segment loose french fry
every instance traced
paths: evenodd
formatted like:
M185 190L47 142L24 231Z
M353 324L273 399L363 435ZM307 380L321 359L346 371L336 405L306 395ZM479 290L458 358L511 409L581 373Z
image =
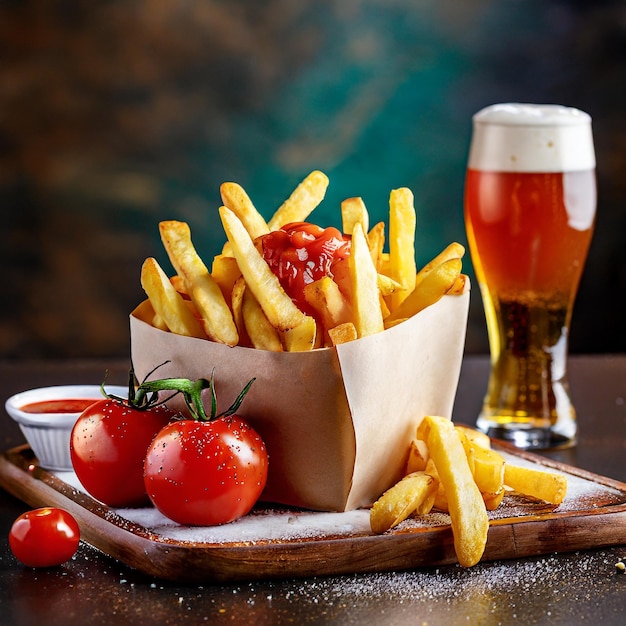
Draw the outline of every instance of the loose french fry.
M241 221L253 240L260 236L268 233L269 229L268 225L253 204L245 190L239 184L231 182L225 182L220 187L220 191L223 203L228 208L234 212Z
M426 444L423 440L413 439L410 445L408 458L405 473L408 474L418 471L423 471L426 469L429 458L428 448Z
M432 507L442 512L449 513L449 507L447 498L445 490L442 484L439 482L438 490L436 494L435 499Z
M186 304L183 298L176 290L165 273L154 258L147 258L142 265L141 276L141 283L147 295L158 318L171 332L182 335L206 339L206 335L201 325Z
M369 215L366 207L361 197L355 197L343 200L341 204L342 224L343 233L350 235L352 234L354 225L356 223L361 223L364 232L367 233L369 229Z
M373 532L379 534L387 531L406 519L419 508L424 509L421 505L425 502L429 502L431 508L437 486L437 483L433 477L423 472L416 472L406 476L388 490L375 502L370 511L370 525Z
M424 472L432 476L437 481L438 487L433 500L433 508L445 513L449 513L448 503L444 487L439 478L439 475L435 466L432 458L429 457Z
M352 305L354 322L359 338L380 332L384 329L383 318L379 303L378 275L371 258L364 233L360 223L354 225L349 265L352 284L353 300Z
M507 462L504 468L504 484L520 494L526 495L553 504L561 504L565 497L567 490L567 479L564 475L521 466L512 465Z
M487 434L480 431L474 428L462 424L456 423L455 428L461 432L472 442L485 448L491 448L491 442L490 438Z
M483 447L472 441L460 430L458 430L462 441L475 482L482 494L487 493L498 494L504 489L504 471L505 461L501 454L492 449Z
M235 257L248 286L251 290L270 322L278 331L282 332L299 327L307 322L307 316L299 310L290 297L286 294L279 281L255 246L244 226L234 213L225 207L220 207L220 216Z
M296 222L305 221L313 210L317 207L324 197L329 183L328 178L325 174L319 171L313 171L300 183L285 202L279 208L269 222L268 226L271 231L276 230L289 223Z
M234 321L229 307L219 287L198 255L192 243L189 226L185 222L166 221L159 224L162 241L172 264L177 273L184 278L189 295L202 319L203 328L208 337L215 341L232 346L237 345L239 339Z
M450 420L437 416L425 416L420 428L425 437L431 457L445 491L451 520L456 554L460 564L466 567L476 564L481 558L485 549L489 524L484 501L471 473L459 434Z
M503 488L499 492L494 494L490 493L483 493L482 496L485 503L485 506L488 511L492 511L497 509L500 505L504 497L505 489Z
M358 339L358 337L356 329L353 323L349 322L338 325L333 328L328 329L328 334L333 345L337 345Z
M277 352L283 351L280 335L270 323L255 298L250 289L246 288L243 293L242 310L242 314L246 331L254 348Z
M411 317L427 307L433 304L443 297L459 275L462 267L462 261L458 257L444 262L432 269L422 280L396 310L391 313L385 320L386 325L398 319L405 319Z
M470 447L470 443L464 433L458 429L455 428L459 438L464 450L469 468L473 477L475 470L475 460Z
M389 218L389 276L402 285L405 290L396 292L390 297L390 308L392 312L396 309L413 290L415 286L416 274L415 249L415 239L416 217L412 193L408 188L392 189L389 202L390 207Z

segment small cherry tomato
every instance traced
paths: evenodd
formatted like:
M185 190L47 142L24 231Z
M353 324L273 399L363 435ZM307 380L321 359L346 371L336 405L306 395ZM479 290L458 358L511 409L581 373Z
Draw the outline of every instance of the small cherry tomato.
M78 547L80 539L80 531L77 523L71 514L64 510L52 507L37 509L24 513L15 520L9 532L9 542L11 550L16 558L25 566L43 568L61 565L73 557Z

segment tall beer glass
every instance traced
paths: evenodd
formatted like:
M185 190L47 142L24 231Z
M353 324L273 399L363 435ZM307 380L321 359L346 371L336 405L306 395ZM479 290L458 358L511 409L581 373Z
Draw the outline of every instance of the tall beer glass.
M521 448L566 447L575 443L577 430L575 411L570 396L567 377L568 336L573 306L595 224L596 204L595 158L590 117L579 110L556 105L512 104L488 106L474 116L465 192L465 220L471 256L484 305L490 346L491 372L483 407L477 421L478 428L494 437L507 440Z

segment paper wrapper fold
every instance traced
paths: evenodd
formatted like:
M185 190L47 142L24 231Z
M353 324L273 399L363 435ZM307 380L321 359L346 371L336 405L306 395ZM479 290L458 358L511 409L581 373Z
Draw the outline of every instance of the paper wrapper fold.
M219 411L227 409L248 381L256 378L238 413L247 419L265 441L270 458L268 481L261 500L321 511L345 511L368 505L402 476L410 442L422 417L429 414L451 417L458 382L464 346L470 293L467 288L463 295L447 296L410 319L381 333L331 348L321 349L306 353L277 353L240 347L230 347L204 340L179 336L150 326L153 313L147 300L130 315L131 355L137 378L141 381L151 369L166 361L170 362L157 370L156 377L209 378L214 369Z

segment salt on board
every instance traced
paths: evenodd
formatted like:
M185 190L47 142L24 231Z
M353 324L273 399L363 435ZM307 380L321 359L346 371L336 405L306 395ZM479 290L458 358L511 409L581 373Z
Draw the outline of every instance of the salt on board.
M354 537L371 535L368 509L360 509L344 512L321 512L257 505L251 513L231 523L219 526L194 527L181 525L168 519L153 507L117 509L113 511L123 523L135 524L149 532L155 541L172 541L197 544L249 544L257 542L285 542L309 539L327 539L341 537ZM623 502L623 493L606 485L599 484L589 479L568 473L567 495L559 506L552 505L513 494L507 494L498 509L488 512L489 520L524 517L550 511L554 513L584 511L594 506L600 495L607 504ZM398 532L412 529L445 527L450 524L449 514L435 511L426 515L411 517L395 528ZM56 476L79 491L85 492L74 472L55 472ZM537 467L537 463L503 452L506 461L517 465ZM559 470L541 465L541 470L563 474Z

